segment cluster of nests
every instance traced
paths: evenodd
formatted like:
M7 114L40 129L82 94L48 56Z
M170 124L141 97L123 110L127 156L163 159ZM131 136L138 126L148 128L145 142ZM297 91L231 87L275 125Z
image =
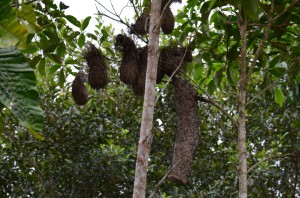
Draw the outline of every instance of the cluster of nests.
M105 87L108 83L109 82L108 78L107 69L105 62L101 53L93 44L89 44L88 50L87 51L84 56L84 57L87 62L89 71L88 72L88 76L85 75L82 71L78 73L74 80L72 84L72 95L74 100L76 104L81 105L83 105L87 103L88 99L88 93L85 84L86 80L92 88L96 90L98 90Z
M161 7L161 14L164 13L162 17L161 28L161 29L165 34L169 34L173 32L175 22L174 20L174 16L169 6L170 6L170 3L177 2L181 3L181 0L162 0ZM135 23L131 25L130 34L134 34L142 36L146 35L149 31L150 21L150 13L148 7L150 6L146 6L146 7L141 14L137 19ZM171 1L169 4L167 3L170 1Z
M116 46L122 53L122 60L120 68L120 80L131 87L133 91L136 95L141 95L144 93L146 72L147 68L147 60L148 46L137 48L133 40L125 35L119 34L116 38ZM161 82L165 74L171 76L177 72L184 63L192 61L192 50L188 47L170 47L165 47L160 50L160 56L157 71L157 75L156 82L157 84Z

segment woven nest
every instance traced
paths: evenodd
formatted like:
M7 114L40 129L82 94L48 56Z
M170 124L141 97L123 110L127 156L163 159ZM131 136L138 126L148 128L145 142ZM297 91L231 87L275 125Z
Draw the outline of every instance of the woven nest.
M200 126L198 114L197 92L190 83L182 79L178 78L173 79L174 88L174 92L176 111L177 123L177 127L175 133L175 141L173 153L172 166L174 166L168 177L170 179L178 183L183 184L187 184L189 180L189 177L192 171L193 160L194 154L198 146L199 140L199 130Z
M171 34L174 29L174 27L175 23L173 14L170 8L168 7L165 12L163 20L161 26L162 31L166 34Z
M88 95L87 90L84 83L85 81L85 75L81 72L79 72L75 78L72 84L72 95L74 100L76 104L81 105L83 105L87 103L88 99Z
M86 54L84 56L85 60L87 61L89 69L88 78L88 82L92 88L98 90L104 87L108 84L109 80L108 79L107 68L102 56L102 55L98 49L92 44L89 44L89 47Z
M126 36L127 35L118 34L116 38L116 46L121 48L122 54L122 60L120 68L120 80L126 84L129 85L133 85L137 81L139 73L139 64L138 51L132 39Z
M159 65L163 70L163 72L169 76L171 76L176 70L176 68L178 72L179 70L185 63L190 62L193 60L192 53L191 49L188 47L166 47L161 50L160 55Z
M149 32L150 19L150 15L148 11L146 10L144 10L140 16L137 19L135 23L131 25L131 28L129 33L132 34L144 36L145 35Z

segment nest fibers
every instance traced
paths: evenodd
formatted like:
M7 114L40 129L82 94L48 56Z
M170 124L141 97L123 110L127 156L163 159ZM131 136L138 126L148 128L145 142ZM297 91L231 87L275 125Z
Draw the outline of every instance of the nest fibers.
M193 60L192 53L191 49L188 47L174 47L171 46L161 49L160 54L159 64L163 71L163 72L169 76L171 76L176 70L178 68L180 69L185 63L190 62Z
M88 78L88 82L92 88L98 90L101 88L105 87L108 83L107 67L106 66L101 53L100 52L93 44L89 44L89 47L84 57L88 64L89 69Z
M120 80L126 84L128 85L132 85L137 81L139 72L139 67L138 51L135 44L132 39L128 37L125 35L121 34L117 35L115 43L116 47L119 47L122 52L122 56L123 55L121 64L120 69Z
M74 100L77 105L83 105L87 103L88 99L88 95L87 90L84 83L85 81L85 77L84 73L80 72L79 72L75 78L72 84L72 95Z

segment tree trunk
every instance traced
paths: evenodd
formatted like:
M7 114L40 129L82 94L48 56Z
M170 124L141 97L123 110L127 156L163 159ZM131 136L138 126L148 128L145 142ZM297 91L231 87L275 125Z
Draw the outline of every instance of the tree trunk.
M142 120L139 139L137 157L135 173L135 177L133 194L133 198L144 198L146 193L146 185L148 162L149 154L151 147L152 140L153 136L152 132L153 122L153 116L155 101L155 94L156 78L157 70L159 55L159 32L160 28L159 25L161 4L161 0L152 0L151 7L151 13L149 33L148 55L147 64L147 68L144 99L143 107Z
M247 33L246 35L247 27L247 19L245 19L239 26L241 38L242 38L241 61L240 84L239 88L238 103L238 138L239 160L239 198L246 198L247 196L247 160L246 139L246 122L245 109L246 105L247 83L246 84L247 79L246 69L247 63Z

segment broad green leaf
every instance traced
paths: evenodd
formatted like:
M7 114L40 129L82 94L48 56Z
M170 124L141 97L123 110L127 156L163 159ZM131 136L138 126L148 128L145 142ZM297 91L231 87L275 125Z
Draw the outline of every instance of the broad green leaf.
M26 41L28 33L27 29L22 25L18 22L17 14L15 9L11 8L10 4L12 0L1 0L0 3L0 47L6 47L15 46L19 48L25 49L26 47Z
M216 2L216 0L210 0L209 8L211 9L214 5Z
M78 41L78 45L81 49L82 48L85 42L85 38L84 34L81 34L79 37Z
M27 21L28 23L28 25L26 25L27 29L32 33L38 32L42 30L42 29L37 23L36 19L36 15L34 9L33 9L31 4L27 4L29 5L22 5L21 9L17 14L19 18L23 18L22 19Z
M86 17L83 21L81 25L81 30L83 31L88 27L91 17L92 16L87 16L89 17Z
M46 63L45 65L46 61L45 58L42 58L40 62L39 61L38 69L39 73L43 76L45 75L45 69Z
M80 22L73 16L71 15L66 15L65 18L71 23L76 26L80 28L81 26Z
M18 119L20 124L28 128L32 131L41 131L43 127L44 119L43 112L39 105L39 97L36 86L36 78L34 72L28 64L20 51L14 48L2 48L0 51L0 102L10 109L13 115Z
M294 128L300 128L300 119L299 119L297 120L296 120L291 123L291 127Z
M257 19L258 17L258 10L259 0L240 0L242 8L242 12L248 17L253 19Z
M278 87L276 87L274 91L275 95L275 101L281 108L285 99L284 95L280 88Z
M64 70L62 69L59 74L58 83L60 86L61 87L63 87L66 80L65 77Z
M107 40L108 36L109 36L108 32L104 29L101 29L102 36L100 40L101 43Z
M60 64L56 64L52 66L48 69L49 74L52 75L63 65Z

